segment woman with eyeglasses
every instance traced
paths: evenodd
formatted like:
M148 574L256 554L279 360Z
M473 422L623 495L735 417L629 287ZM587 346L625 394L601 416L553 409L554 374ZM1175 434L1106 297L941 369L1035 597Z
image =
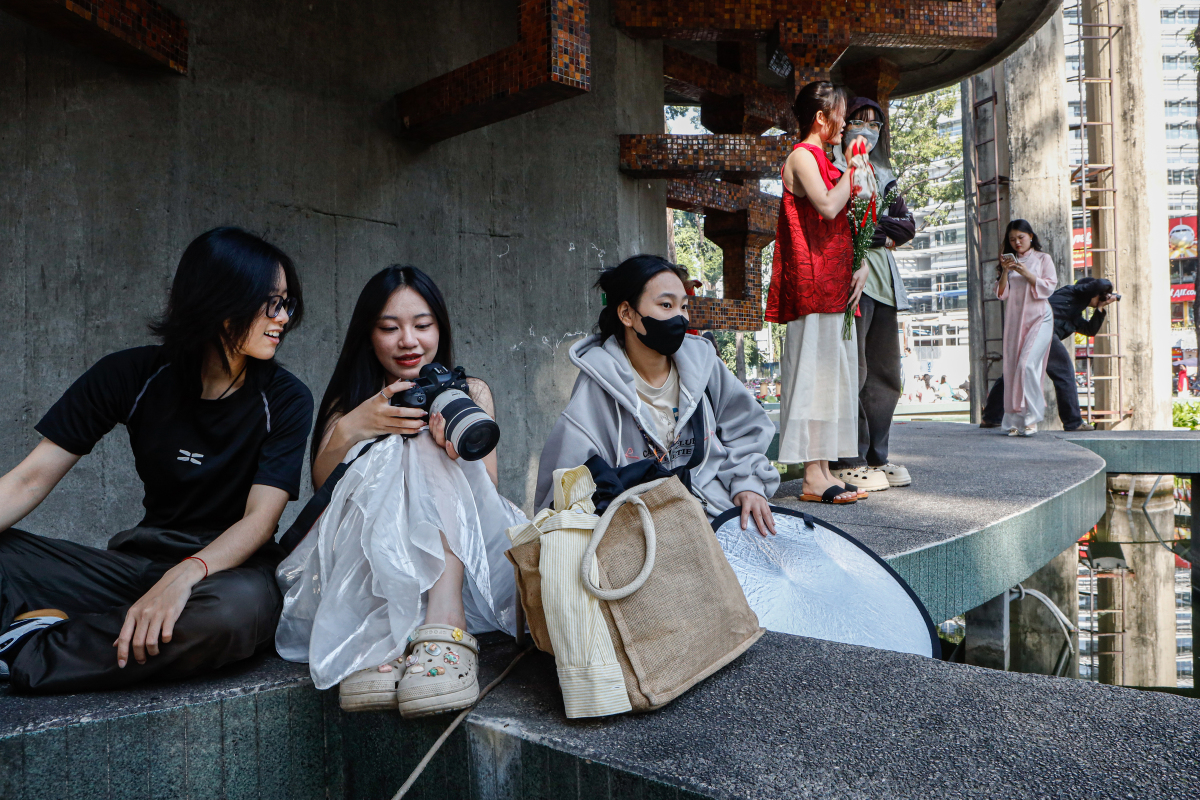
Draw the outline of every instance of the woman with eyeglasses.
M916 224L898 187L888 153L885 119L881 105L867 97L857 97L849 103L843 140L845 147L835 150L835 166L848 171L846 148L859 136L866 143L879 190L879 203L892 198L886 209L880 207L872 245L865 253L862 266L854 275L853 291L862 293L857 298L859 314L856 319L858 378L858 439L856 456L841 458L829 467L835 478L871 492L911 485L909 470L889 461L889 439L893 416L903 388L897 314L910 306L892 249L913 240Z
M201 235L188 246L179 262L164 315L149 328L163 343L120 351L102 358L77 380L34 427L44 438L21 463L0 479L0 669L17 692L56 693L119 688L152 678L181 678L212 670L271 646L282 599L272 574L282 554L272 537L288 500L297 498L313 406L310 390L273 360L285 334L299 323L303 308L300 285L292 261L280 249L238 228L218 228ZM40 504L69 470L118 424L125 425L144 492L145 515L137 527L115 534L104 550L35 535L11 528Z

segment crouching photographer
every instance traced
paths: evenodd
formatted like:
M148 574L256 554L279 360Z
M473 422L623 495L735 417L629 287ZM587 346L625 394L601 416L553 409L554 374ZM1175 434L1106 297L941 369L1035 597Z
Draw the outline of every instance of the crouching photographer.
M312 455L312 482L328 503L320 517L302 538L276 574L285 598L275 645L285 659L309 663L314 684L322 689L338 684L342 709L347 711L397 709L408 718L469 707L478 697L476 633L497 630L515 633L514 577L504 553L508 546L505 529L528 520L497 492L496 444L500 436L489 386L455 366L449 314L441 292L426 274L411 266L392 266L371 277L358 298L341 352L317 414Z
M1092 431L1094 426L1083 422L1076 385L1074 356L1061 342L1077 333L1091 337L1099 332L1106 318L1105 307L1121 299L1121 295L1114 293L1111 281L1090 277L1080 278L1075 284L1061 287L1052 293L1048 300L1054 319L1054 334L1050 344L1046 373L1054 384L1060 420L1065 431ZM1000 428L1003 415L1004 382L1002 377L996 381L988 395L982 415L981 428ZM1091 318L1085 318L1083 311L1089 308L1094 309Z

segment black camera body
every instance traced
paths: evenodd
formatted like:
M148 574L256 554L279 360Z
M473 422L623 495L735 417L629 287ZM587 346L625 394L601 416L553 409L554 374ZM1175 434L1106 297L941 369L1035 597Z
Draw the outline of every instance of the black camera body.
M448 389L455 389L469 396L469 387L464 369L460 366L450 370L435 361L423 367L413 386L393 395L390 402L392 406L418 408L428 412L434 399L442 392Z
M445 436L451 442L461 458L469 461L480 460L494 449L499 440L499 428L495 421L471 399L465 370L459 365L451 370L439 363L435 362L423 367L412 387L392 395L390 402L392 406L418 408L432 414L439 413L445 420Z

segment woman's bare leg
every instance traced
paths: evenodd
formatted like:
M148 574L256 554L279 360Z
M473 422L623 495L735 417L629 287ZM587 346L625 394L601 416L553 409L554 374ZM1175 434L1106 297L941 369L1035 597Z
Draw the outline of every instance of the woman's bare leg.
M465 629L466 623L462 600L462 590L464 575L464 565L452 552L443 534L442 538L445 560L445 567L441 576L428 591L427 596L428 605L425 624L440 624ZM392 671L391 665L385 664L378 667L378 672L385 673Z
M445 560L445 567L441 576L429 590L427 596L428 604L426 624L441 624L466 630L466 622L462 599L462 593L464 577L464 565L452 552L443 533L442 538Z

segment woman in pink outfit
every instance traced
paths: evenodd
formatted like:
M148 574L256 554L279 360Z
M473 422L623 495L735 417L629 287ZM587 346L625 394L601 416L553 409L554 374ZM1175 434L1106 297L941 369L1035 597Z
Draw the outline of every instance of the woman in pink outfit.
M1006 301L1003 342L1004 408L1003 426L1010 436L1033 436L1037 431L1037 423L1043 420L1045 409L1042 381L1045 373L1053 331L1053 315L1048 299L1057 285L1057 273L1052 259L1042 251L1037 235L1027 221L1019 219L1010 221L1005 234L1005 247L998 270L997 298Z

